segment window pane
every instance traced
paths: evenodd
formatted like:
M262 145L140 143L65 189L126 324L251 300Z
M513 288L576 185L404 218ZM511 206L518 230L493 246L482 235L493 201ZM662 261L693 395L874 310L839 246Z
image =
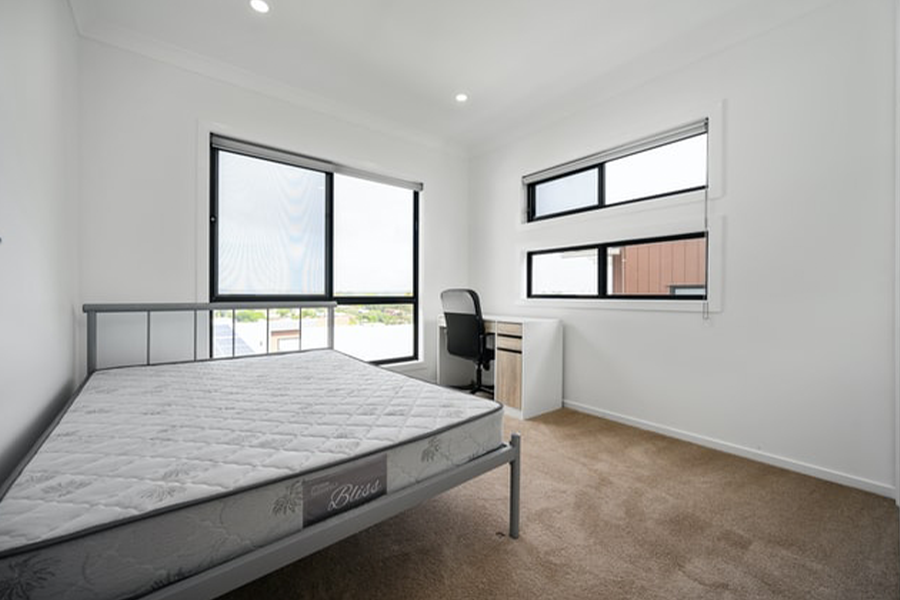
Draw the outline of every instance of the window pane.
M304 350L328 347L328 309L324 308L302 308L302 338L301 343L303 351Z
M562 295L595 296L599 293L598 286L598 250L594 249L535 254L531 255L531 295L535 296L544 295L558 296Z
M534 185L534 218L598 205L598 183L599 171L596 167L589 170Z
M706 186L707 142L707 134L703 134L607 162L605 166L605 205L613 204Z
M230 295L321 295L325 293L325 177L324 173L227 152L218 151L218 294Z
M334 287L336 296L413 296L414 211L414 193L407 189L336 174L334 180Z
M706 238L693 239L657 242L644 244L613 246L607 248L608 295L706 296Z
M213 313L213 358L259 354L266 354L266 310L218 310Z
M300 349L300 310L288 308L269 309L269 353L295 351ZM307 332L303 331L303 336Z
M376 360L407 357L413 356L414 346L413 305L409 304L375 305L346 305L335 307L335 349L364 360Z

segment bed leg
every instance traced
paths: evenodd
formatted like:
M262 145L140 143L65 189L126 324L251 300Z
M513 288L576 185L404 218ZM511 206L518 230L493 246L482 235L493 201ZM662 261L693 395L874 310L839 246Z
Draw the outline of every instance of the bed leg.
M510 444L515 450L515 457L510 463L510 497L509 516L510 520L509 529L509 536L514 539L518 539L519 535L520 499L520 475L521 453L520 445L521 439L519 433L513 433L511 437Z
M96 369L97 365L97 314L94 312L87 312L87 354L86 358L88 375L92 374Z

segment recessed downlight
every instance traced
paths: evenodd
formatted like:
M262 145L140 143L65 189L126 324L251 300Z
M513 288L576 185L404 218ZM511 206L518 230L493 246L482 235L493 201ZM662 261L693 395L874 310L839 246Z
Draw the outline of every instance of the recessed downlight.
M251 8L257 12L262 13L268 13L270 9L268 3L264 0L250 0L250 4Z
M468 102L469 98L468 94L464 93L458 93L455 95L455 99L457 103L463 103Z

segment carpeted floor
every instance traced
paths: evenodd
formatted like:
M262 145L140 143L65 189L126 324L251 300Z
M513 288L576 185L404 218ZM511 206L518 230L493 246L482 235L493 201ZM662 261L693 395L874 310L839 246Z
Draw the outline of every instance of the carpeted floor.
M506 538L508 469L499 469L222 597L228 600L267 599L464 599L483 598L598 599L896 599L900 594L897 506L892 500L564 409L530 421L506 420L506 427L523 433L522 536L517 540Z

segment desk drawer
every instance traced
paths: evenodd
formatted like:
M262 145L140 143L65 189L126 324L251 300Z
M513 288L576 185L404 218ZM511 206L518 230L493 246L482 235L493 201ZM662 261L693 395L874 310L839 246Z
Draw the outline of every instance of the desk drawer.
M522 323L513 323L498 321L496 327L497 334L515 336L522 337Z
M512 337L501 334L497 336L496 341L497 348L521 352L522 348L522 339L519 337Z

